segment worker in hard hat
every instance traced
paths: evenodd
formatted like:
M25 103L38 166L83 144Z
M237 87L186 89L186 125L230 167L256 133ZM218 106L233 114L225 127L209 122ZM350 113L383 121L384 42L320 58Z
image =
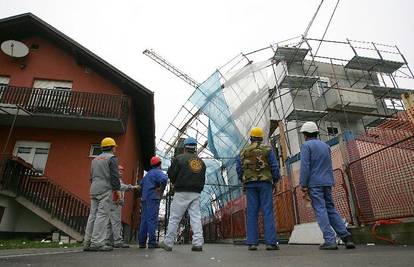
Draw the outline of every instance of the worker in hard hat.
M161 159L157 156L153 156L150 161L151 168L143 178L140 183L142 193L141 200L141 218L139 234L139 248L146 248L148 238L148 249L158 248L159 246L157 242L155 233L158 225L158 221L160 201L168 179L167 175L161 170Z
M122 209L124 202L124 192L131 191L135 189L139 189L141 187L138 185L124 184L122 180L123 175L125 168L121 165L119 165L118 168L119 169L120 183L121 198L119 200L117 195L114 191L110 207L109 220L107 226L107 230L106 239L105 243L115 248L129 248L129 245L124 243L122 233L122 224L121 217Z
M203 161L197 154L197 143L196 139L192 137L189 137L184 140L184 153L174 158L167 172L171 182L174 186L175 192L171 206L167 232L163 243L161 243L162 248L167 251L171 251L176 237L179 224L183 216L187 210L190 217L191 228L193 233L192 240L192 251L198 252L202 251L202 247L204 243L201 219L200 202L200 194L203 189L205 182L206 165Z
M274 151L270 146L262 144L264 134L263 129L257 127L253 127L250 133L250 141L252 142L242 149L236 163L236 168L239 178L242 182L245 190L247 202L247 238L246 242L249 250L257 250L259 234L258 233L258 217L260 208L263 213L266 246L266 250L279 250L277 239L275 221L273 207L273 188L280 178L279 166Z
M334 178L333 173L330 147L325 143L318 139L318 126L313 122L305 122L299 131L304 135L305 141L301 147L300 156L301 161L300 170L300 183L301 189L304 193L309 195L314 212L319 226L323 234L324 242L319 248L323 250L334 250L338 249L336 242L335 231L344 242L347 249L351 249L355 248L351 235L347 230L345 224L336 210L332 196L332 187L334 184Z
M112 191L115 191L117 196L121 198L119 173L118 164L118 160L115 155L117 146L115 140L109 137L105 137L101 142L101 147L102 153L93 159L91 165L91 169L90 182L91 180L90 192L91 202L90 211L84 237L84 251L108 251L112 250L112 247L105 244L107 225L111 202L112 200Z

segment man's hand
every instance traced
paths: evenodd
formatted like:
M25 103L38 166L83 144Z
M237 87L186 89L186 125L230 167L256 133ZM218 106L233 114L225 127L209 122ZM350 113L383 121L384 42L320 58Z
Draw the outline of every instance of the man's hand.
M301 191L305 193L309 192L308 191L308 188L306 187L301 187Z
M135 185L131 187L133 188L131 189L139 191L141 188L141 186L139 185Z
M272 186L272 190L274 194L277 190L277 183L273 183Z
M156 193L159 197L161 193L161 188L160 187L156 187L155 190Z
M301 191L303 192L303 199L304 199L309 202L311 201L311 199L309 195L309 192L307 187L301 187Z

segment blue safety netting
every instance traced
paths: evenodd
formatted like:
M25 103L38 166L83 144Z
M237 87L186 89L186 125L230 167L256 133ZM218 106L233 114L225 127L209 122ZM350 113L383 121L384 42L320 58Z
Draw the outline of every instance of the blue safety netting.
M206 162L208 168L206 185L201 197L201 206L204 216L212 213L211 201L215 200L218 207L223 207L227 201L238 197L241 192L240 188L231 186L240 184L236 170L236 159L240 151L246 143L248 136L248 130L254 125L265 127L266 122L261 122L267 119L264 115L266 109L268 100L268 88L257 89L257 78L253 79L255 87L250 83L251 77L255 70L250 65L249 68L242 68L242 70L230 75L233 80L227 81L227 88L222 82L226 81L218 71L214 72L210 77L195 90L189 100L193 104L201 110L204 115L208 117L208 129L207 133L208 141L208 148L216 160ZM236 90L232 86L241 81L244 83L238 84Z
M206 184L201 195L201 209L203 217L211 216L218 209L224 207L227 202L240 196L241 192L240 182L236 172L236 159L241 150L248 141L250 129L255 126L263 127L266 133L269 127L269 90L274 87L273 71L269 60L261 61L256 63L246 62L242 59L235 59L234 65L229 64L230 68L227 72L222 69L213 73L210 77L199 86L195 90L172 123L171 132L164 142L168 145L175 144L176 140L195 134L206 139L198 141L201 146L206 140L208 153L205 153L204 161L207 166ZM166 151L157 151L157 154L164 158L163 167L168 167L171 155L171 149L167 147ZM197 126L197 121L189 122L189 118L194 115L195 109L207 120ZM206 130L203 134L199 135L202 126ZM186 128L185 132L179 132L181 128ZM189 128L185 126L186 122L191 124Z

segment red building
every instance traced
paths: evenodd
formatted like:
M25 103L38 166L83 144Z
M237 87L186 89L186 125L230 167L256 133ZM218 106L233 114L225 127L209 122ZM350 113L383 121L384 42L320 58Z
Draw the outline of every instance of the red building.
M22 182L13 190L7 190L6 183L11 184L16 174L10 171L5 174L4 163L0 173L3 177L0 192L0 232L47 232L59 227L59 222L50 222L45 211L53 219L57 219L45 206L50 205L52 210L63 210L59 203L49 204L52 198L59 198L50 189L52 185L58 187L61 193L79 201L89 203L89 177L91 160L99 151L99 141L107 135L115 138L118 144L117 153L120 162L125 168L124 183L135 183L138 177L142 177L143 171L148 165L150 157L154 154L155 142L154 105L152 92L61 32L32 14L28 13L0 20L0 43L10 40L15 40L24 44L28 49L28 54L23 57L10 56L6 53L7 47L0 51L0 147L2 153L19 157L32 165L26 188L22 187ZM136 224L137 205L132 193L127 193L122 219L127 229ZM78 214L75 206L63 213L62 217L84 219L84 214ZM18 199L23 195L29 204ZM62 222L70 226L73 222ZM10 162L10 156L4 156ZM42 186L46 188L38 192ZM79 226L77 232L82 233ZM33 208L29 202L34 202Z

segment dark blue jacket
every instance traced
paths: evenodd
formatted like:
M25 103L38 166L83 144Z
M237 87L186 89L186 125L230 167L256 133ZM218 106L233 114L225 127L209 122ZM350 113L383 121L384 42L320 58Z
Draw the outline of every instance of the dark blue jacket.
M154 199L159 199L161 198L160 194L157 193L155 189L159 187L161 188L161 194L167 182L168 177L167 176L160 168L152 168L143 178L140 183L142 192L142 198L141 196L142 201L144 201Z
M273 183L277 183L280 179L280 175L279 164L274 153L273 148L269 154L268 159L269 166L271 170L272 177ZM243 175L243 165L242 167L240 156L238 156L236 162L236 169L238 176L238 177L241 182ZM263 183L261 182L253 181L245 184L245 187L249 187L251 185L253 186L258 183Z
M311 139L305 142L301 147L300 157L301 161L300 172L300 183L301 187L333 186L334 182L330 147L325 143L315 138L316 139Z

